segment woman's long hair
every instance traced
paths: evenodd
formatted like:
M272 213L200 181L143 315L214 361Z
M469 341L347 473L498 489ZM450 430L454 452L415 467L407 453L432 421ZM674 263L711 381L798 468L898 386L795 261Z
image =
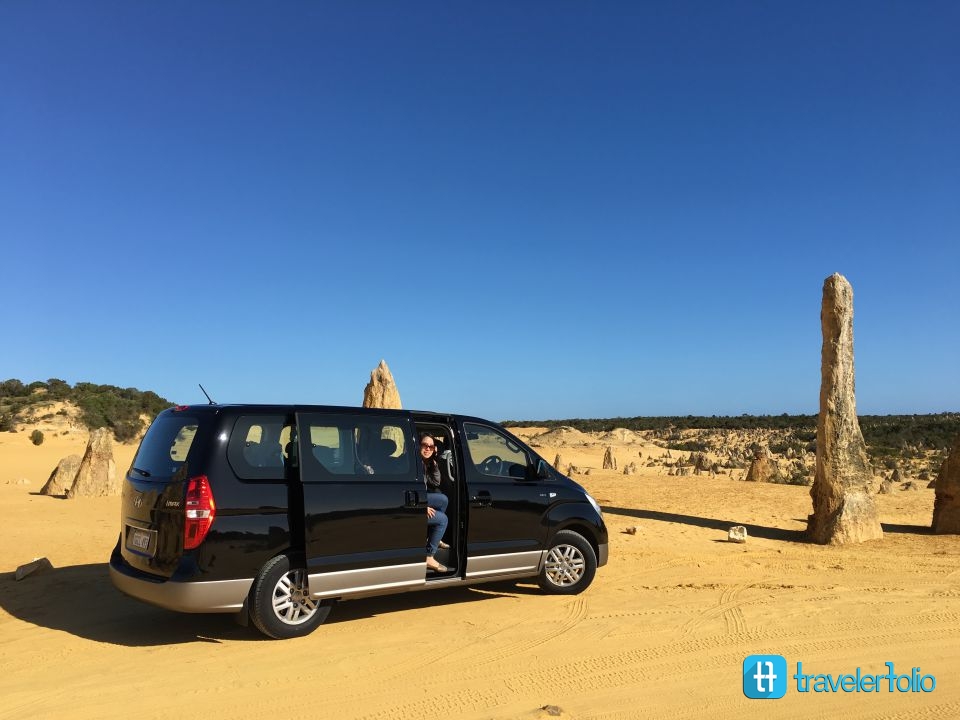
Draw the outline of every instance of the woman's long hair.
M427 433L421 433L420 440L421 443L428 438L432 440L434 444L434 451L428 459L423 459L422 453L419 457L423 460L425 468L429 473L435 470L439 470L439 465L437 461L437 456L438 452L436 444L437 443L436 438Z

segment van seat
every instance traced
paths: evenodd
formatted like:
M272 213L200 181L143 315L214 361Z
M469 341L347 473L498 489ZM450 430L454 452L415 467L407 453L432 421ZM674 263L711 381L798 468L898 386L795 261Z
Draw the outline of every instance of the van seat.
M335 464L334 449L326 446L313 446L312 451L314 456L324 467L324 468L330 472L335 472Z
M381 438L372 444L371 449L371 464L375 473L392 474L398 474L400 471L400 464L403 459L394 457L397 450L397 445L395 441L389 438Z
M258 468L261 449L259 442L246 441L242 451L244 460L250 465Z

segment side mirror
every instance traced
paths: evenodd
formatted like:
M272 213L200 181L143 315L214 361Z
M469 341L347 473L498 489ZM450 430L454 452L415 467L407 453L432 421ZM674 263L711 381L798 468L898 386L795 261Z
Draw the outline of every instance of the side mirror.
M538 462L536 468L536 474L537 478L543 480L550 479L551 475L550 471L549 466L545 460L541 458Z

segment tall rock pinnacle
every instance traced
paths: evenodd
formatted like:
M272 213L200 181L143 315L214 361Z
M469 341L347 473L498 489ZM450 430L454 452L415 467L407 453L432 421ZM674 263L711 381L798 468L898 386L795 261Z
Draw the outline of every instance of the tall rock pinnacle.
M371 373L370 380L364 390L363 407L369 408L398 409L402 408L400 396L392 375L385 361L381 360L378 366Z
M821 320L823 337L815 480L810 492L813 502L814 512L808 519L807 535L812 541L823 544L843 544L881 538L883 534L872 491L873 478L856 412L853 343L853 293L850 284L842 275L834 274L824 281Z

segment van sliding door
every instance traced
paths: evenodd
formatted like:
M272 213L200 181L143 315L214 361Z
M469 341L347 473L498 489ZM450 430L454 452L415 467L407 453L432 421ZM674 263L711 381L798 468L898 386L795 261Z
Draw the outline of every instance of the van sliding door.
M297 414L301 477L303 483L305 551L312 598L344 596L394 587L413 586L425 583L426 496L423 484L417 479L416 448L411 420L401 413L383 415L306 412Z

